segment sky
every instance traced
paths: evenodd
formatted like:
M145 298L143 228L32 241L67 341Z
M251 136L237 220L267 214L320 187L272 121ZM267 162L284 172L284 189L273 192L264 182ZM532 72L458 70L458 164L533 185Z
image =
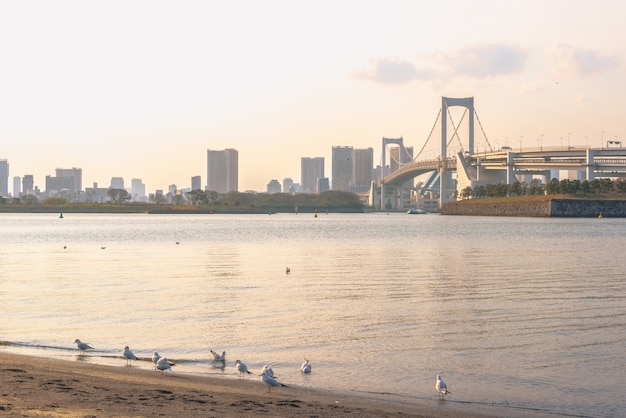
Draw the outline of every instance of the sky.
M611 139L626 141L626 106L621 96L626 92L626 3L621 0L430 1L298 0L171 1L151 0L63 1L4 1L0 2L0 159L9 160L9 190L14 176L34 175L35 185L45 190L45 175L55 175L55 168L82 168L84 187L108 187L112 177L123 177L128 188L132 178L142 178L148 193L175 184L180 188L190 187L192 176L200 175L206 185L206 149L236 148L239 153L239 190L265 191L269 180L289 178L300 183L300 157L325 157L325 175L330 178L332 146L373 147L375 165L380 164L383 137L403 137L405 145L420 149L429 137L444 97L474 97L476 111L487 139L496 146L526 147L571 145L599 147Z

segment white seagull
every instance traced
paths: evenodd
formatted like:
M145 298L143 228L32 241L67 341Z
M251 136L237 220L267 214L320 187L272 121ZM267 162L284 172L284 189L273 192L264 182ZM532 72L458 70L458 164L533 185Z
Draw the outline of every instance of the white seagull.
M221 354L219 354L211 349L210 351L213 357L213 360L216 361L225 362L226 358L226 352L224 351L223 350Z
M235 365L240 374L240 377L244 378L245 374L253 374L248 369L246 365L239 360L236 360Z
M262 368L261 373L261 375L265 375L265 374L272 377L272 378L275 377L274 374L273 370L270 365L266 365Z
M285 385L277 381L273 376L269 375L267 371L263 372L261 377L263 383L268 385L268 393L271 393L271 388L275 386L282 386L284 387Z
M153 362L155 366L155 371L157 368L157 364L159 360L161 357L158 352L155 351L152 357L152 362Z
M127 365L130 365L131 360L135 360L136 362L137 358L136 355L130 350L128 346L125 346L123 353L123 355L127 360Z
M444 396L450 393L452 393L447 390L447 386L445 382L441 379L440 375L437 375L436 385L435 386L439 397Z
M85 350L90 349L94 349L86 343L82 342L78 339L76 339L74 343L77 344L78 349L80 350L80 354L84 356Z
M157 362L157 369L162 371L162 374L167 373L168 369L171 373L171 366L175 365L175 363L171 362L166 358L165 357L161 357Z
M301 365L300 370L304 373L310 373L311 371L311 365L307 359L305 357L305 362Z

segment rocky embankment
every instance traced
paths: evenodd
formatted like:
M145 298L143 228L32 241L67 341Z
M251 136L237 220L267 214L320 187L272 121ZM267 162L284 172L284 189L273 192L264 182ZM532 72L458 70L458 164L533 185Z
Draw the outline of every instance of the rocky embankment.
M442 215L487 216L509 216L544 217L626 217L626 200L604 200L547 198L541 200L501 199L468 200L443 204Z

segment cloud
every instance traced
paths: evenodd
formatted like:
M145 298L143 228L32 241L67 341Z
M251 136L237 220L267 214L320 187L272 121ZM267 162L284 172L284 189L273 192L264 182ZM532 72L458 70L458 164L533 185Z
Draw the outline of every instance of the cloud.
M428 69L419 69L412 63L395 57L380 59L374 59L370 61L368 68L359 70L352 73L353 77L377 82L386 85L395 85L404 84L416 80L433 80L444 81L453 76L468 76L474 78L485 78L511 74L522 70L528 58L528 53L524 48L514 45L490 44L467 47L453 54L433 53L425 66Z
M556 75L565 76L572 76L578 78L587 77L611 70L618 67L620 63L619 59L590 50L577 49L567 44L560 44L546 51L546 61L548 66Z
M521 47L516 45L490 44L485 44L481 45L475 45L464 48L452 56L445 56L441 58L447 66L451 69L453 74L460 75L464 75L476 78L487 78L502 75L508 75L521 71L524 67L528 58L528 51Z
M381 59L374 59L370 61L370 66L366 69L358 70L352 73L353 77L377 82L381 84L390 85L395 85L404 84L415 80L424 79L428 79L432 77L432 72L428 70L418 70L415 65L407 61L402 60L396 57L392 57Z

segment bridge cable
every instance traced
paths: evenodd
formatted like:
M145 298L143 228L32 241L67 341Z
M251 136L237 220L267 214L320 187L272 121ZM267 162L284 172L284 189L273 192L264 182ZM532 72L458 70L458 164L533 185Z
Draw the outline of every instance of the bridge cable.
M458 130L464 118L467 113L468 109L466 107L461 119L458 124L459 125L455 125L448 106L448 115L455 130L447 144L447 147L449 147L451 143L455 136L456 136L457 140L458 141L462 151L464 151L463 145L458 134ZM442 156L442 158L446 158L448 156Z
M431 130L427 139L419 152L413 159L413 160L417 160L424 150L426 146L430 140L439 120L441 116L442 111L440 108L436 119Z
M481 122L476 111L476 109L474 109L474 113L481 129L481 130L490 149L490 151L493 151L493 149L490 143L484 130Z

